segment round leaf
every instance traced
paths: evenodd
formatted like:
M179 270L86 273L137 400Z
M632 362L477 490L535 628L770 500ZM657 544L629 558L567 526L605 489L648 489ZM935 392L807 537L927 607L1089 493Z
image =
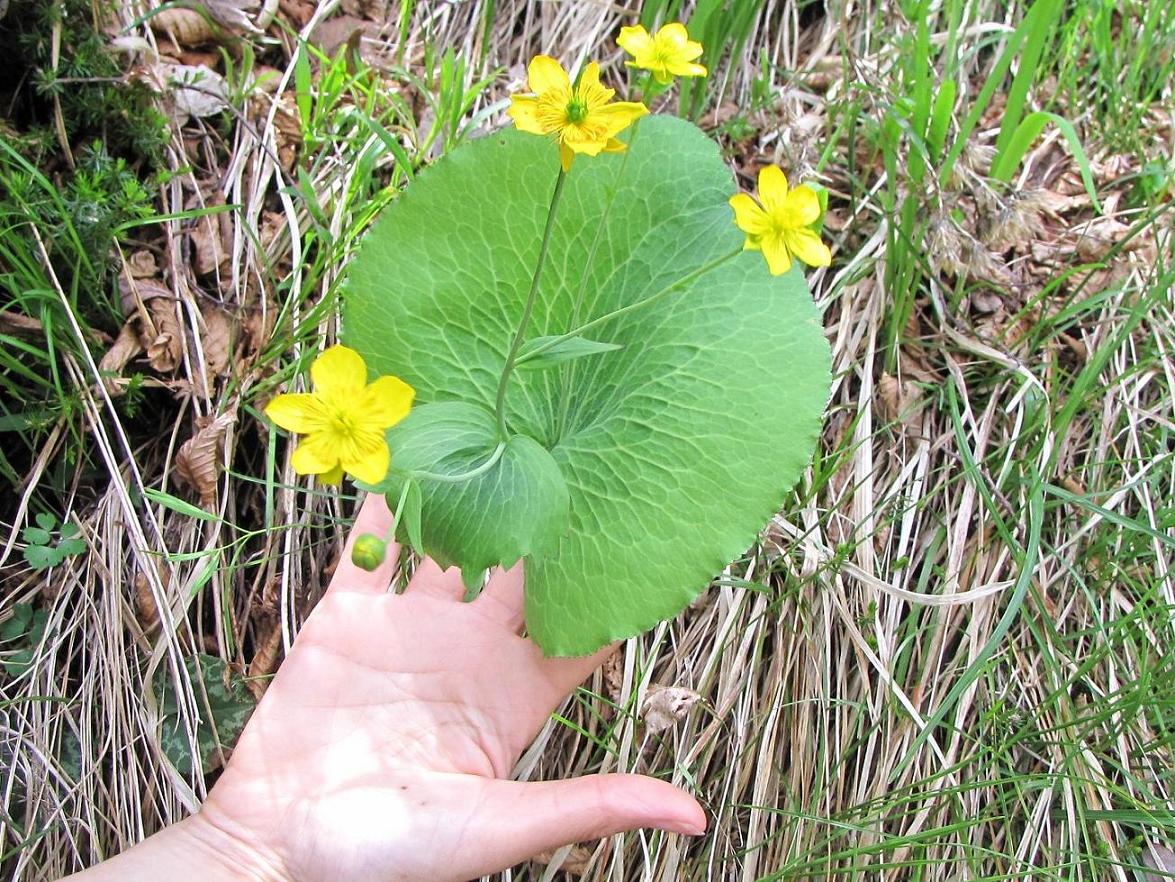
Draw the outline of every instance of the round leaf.
M641 631L681 610L724 565L748 548L802 472L816 443L829 383L829 354L816 311L800 270L772 278L760 254L746 251L650 306L592 327L591 340L622 347L545 370L515 372L507 398L510 431L536 439L559 466L570 493L570 522L553 549L527 558L527 627L549 654L582 654ZM507 129L459 148L418 178L370 231L353 265L345 295L345 337L378 373L398 374L416 388L420 403L454 401L492 410L498 377L526 298L558 165L556 151L547 140ZM714 144L692 125L674 118L652 117L643 121L628 153L579 158L568 177L528 337L556 336L598 316L656 293L693 270L743 244L726 201L737 189ZM473 510L464 516L471 523L484 523Z

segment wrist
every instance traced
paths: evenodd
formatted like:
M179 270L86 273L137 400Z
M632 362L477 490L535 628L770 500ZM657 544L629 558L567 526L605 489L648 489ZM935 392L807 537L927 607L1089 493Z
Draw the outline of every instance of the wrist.
M156 882L160 879L200 882L290 882L279 861L265 854L233 831L211 822L200 813L166 828L126 851L92 868L62 881L89 882Z

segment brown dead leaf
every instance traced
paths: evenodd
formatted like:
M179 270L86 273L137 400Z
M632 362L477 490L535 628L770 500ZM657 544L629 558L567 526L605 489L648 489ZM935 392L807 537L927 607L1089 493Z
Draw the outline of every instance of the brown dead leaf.
M182 361L182 327L176 313L175 304L171 299L153 298L147 302L151 326L141 338L141 342L145 341L145 347L149 363L156 370L162 373L174 371Z
M143 351L136 319L132 319L124 324L113 344L103 356L98 365L99 371L102 375L102 382L111 397L125 394L125 384L121 382L121 374L127 363Z
M156 276L158 269L155 257L149 250L143 249L134 252L127 258L126 265L131 277L137 279L152 278Z
M200 216L195 225L189 232L193 250L192 260L194 272L199 276L206 276L223 269L231 255L233 230L232 215L224 210ZM202 208L209 209L225 205L224 194L217 190L201 202L194 196L185 206L188 210Z
M270 615L265 617L256 638L256 650L248 666L246 685L257 700L261 699L268 687L272 675L277 668L282 646L282 637L281 618L276 615Z
M683 687L654 685L649 687L641 707L641 715L648 734L656 734L669 728L685 717L689 711L700 699L700 695L693 690Z
M590 862L594 850L582 845L577 844L571 846L570 850L558 868L560 871L579 878L584 875ZM545 866L550 864L558 850L542 851L535 855L532 860Z
M618 650L609 655L601 667L604 690L604 696L608 699L608 703L603 703L600 708L600 714L606 720L612 719L616 713L613 705L619 705L623 690L624 668L624 653Z
M44 331L42 322L35 318L12 311L5 310L0 312L0 332L16 335L33 336L41 336Z
M1150 844L1142 853L1142 862L1154 872L1144 874L1145 882L1169 882L1175 874L1175 851L1166 846L1159 844Z
M218 31L208 17L194 9L175 7L159 11L149 19L152 31L168 36L173 43L182 47L198 46L215 39Z
M222 447L226 431L236 420L235 411L231 410L212 418L204 417L197 420L197 432L178 449L175 462L176 476L198 493L202 507L210 509L214 506L217 494L219 468L222 452Z
M1113 218L1104 217L1093 220L1076 230L1076 252L1081 259L1088 262L1098 261L1105 257L1114 246L1125 238L1129 231L1129 227Z
M273 123L279 163L285 172L289 172L294 168L302 138L300 118L293 92L286 92L279 97Z
M210 304L202 307L203 327L201 331L201 345L205 366L209 376L209 386L214 378L227 375L230 369L235 331L234 322L232 316L218 307Z
M345 14L362 18L381 23L387 20L387 16L389 4L388 0L342 0L341 7Z
M919 388L907 378L901 380L887 372L882 374L877 386L877 400L879 415L887 422L901 421L908 429L917 426L920 401Z

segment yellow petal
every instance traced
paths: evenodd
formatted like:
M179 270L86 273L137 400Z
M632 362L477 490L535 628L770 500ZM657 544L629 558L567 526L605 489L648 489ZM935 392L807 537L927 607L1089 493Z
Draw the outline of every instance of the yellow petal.
M381 431L396 424L408 414L414 398L414 389L396 376L383 376L374 381L364 390L362 399L357 408L358 422L365 427L368 426Z
M367 385L367 370L363 358L354 350L342 345L335 345L327 349L317 357L311 367L311 378L316 392L331 396L357 394Z
M330 433L318 432L309 435L299 442L291 458L291 463L296 473L304 475L311 474L323 474L335 468L339 461L338 452L333 448Z
M375 484L383 480L387 473L390 462L390 452L387 444L382 436L378 436L379 442L370 446L364 445L354 458L342 461L342 469L364 483Z
M580 75L578 85L578 91L584 92L598 88L603 89L600 83L599 74L599 64L593 61L587 64ZM606 90L610 92L613 90Z
M816 233L809 228L784 231L784 238L787 248L801 261L812 266L829 266L831 262L831 253L829 248L824 244Z
M571 85L568 74L556 59L543 55L538 55L533 58L528 67L528 84L531 91L540 94L550 91L570 92Z
M743 231L753 235L762 235L770 226L769 218L760 206L747 193L740 193L730 198L729 203L734 211L736 225Z
M530 133L542 135L546 133L537 116L538 103L536 98L524 96L511 96L511 102L507 112L508 116L512 119L519 130Z
M671 73L677 76L708 76L707 68L702 65L691 62L691 61L682 60L672 62L668 68Z
M781 236L767 236L762 239L760 245L772 275L779 275L787 272L791 267L791 257Z
M809 185L800 185L790 191L785 200L785 208L789 221L789 226L797 227L807 227L815 223L820 216L820 206L818 194Z
M278 395L269 402L264 411L266 415L274 424L287 431L303 434L317 431L325 427L329 418L325 408L318 396L306 393L288 393Z
M575 152L565 143L560 143L559 149L560 153L560 159L561 167L564 173L570 172L575 156Z
M341 464L328 471L318 475L318 481L323 484L328 485L336 485L340 484L343 476L343 469Z
M622 27L616 42L620 48L631 55L636 56L644 52L652 51L653 41L649 34L642 25Z
M627 144L619 139L613 137L606 142L603 148L603 152L614 153L622 152L627 149Z
M658 67L654 72L654 78L659 84L664 85L672 82L674 76L668 65L663 67Z
M675 48L684 47L689 40L687 29L683 24L676 22L672 22L664 25L658 30L654 39L659 42L663 41L668 43Z
M648 113L648 109L643 103L635 102L614 102L594 111L592 115L593 121L599 120L606 128L606 137L613 137L628 126L634 121Z
M768 213L773 213L784 205L788 192L788 182L782 170L772 164L761 169L758 178L758 199Z

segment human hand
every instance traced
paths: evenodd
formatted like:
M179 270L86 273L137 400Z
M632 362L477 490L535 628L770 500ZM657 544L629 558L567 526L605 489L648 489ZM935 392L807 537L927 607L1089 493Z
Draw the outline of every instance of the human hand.
M564 697L603 661L610 649L584 659L548 659L534 643L519 636L523 623L522 565L494 576L478 599L464 604L461 576L425 560L402 596L388 593L396 552L373 574L350 563L350 546L360 533L386 534L392 517L380 496L370 495L363 506L326 595L312 613L245 730L226 769L194 821L196 836L213 843L223 837L248 877L297 882L419 880L465 880L514 865L542 851L647 825L689 835L703 832L706 818L697 801L666 782L638 775L606 775L540 783L504 781L520 755Z

